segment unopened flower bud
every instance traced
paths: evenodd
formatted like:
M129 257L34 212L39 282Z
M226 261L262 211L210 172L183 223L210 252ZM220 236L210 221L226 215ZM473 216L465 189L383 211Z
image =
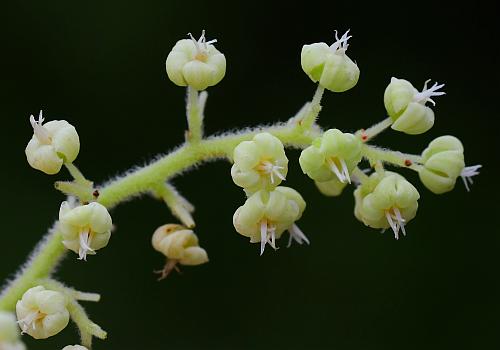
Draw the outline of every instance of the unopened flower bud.
M450 136L441 136L432 141L422 154L422 160L423 166L419 172L419 176L422 182L428 189L437 194L444 193L450 191L454 188L457 179L461 174L465 167L464 158L464 149L461 142L456 137Z
M324 88L334 92L343 92L355 86L359 78L360 71L358 67L346 54L348 46L347 41L352 37L348 35L349 30L339 39L335 30L335 35L336 41L330 46L323 42L303 46L301 54L301 67L313 82L318 82Z
M312 145L302 151L299 160L302 170L305 173L312 179L319 182L329 181L336 178L343 183L351 183L351 179L350 174L361 160L362 156L361 150L362 144L359 138L349 133L343 133L337 129L330 129L324 133L322 137L315 140Z
M59 215L59 229L62 233L64 246L68 249L71 250L79 255L79 260L86 260L87 255L95 255L96 251L104 247L108 244L111 235L112 223L111 217L107 209L102 205L96 202L91 203L73 208L66 201L61 204Z
M386 171L383 176L377 173L372 174L369 179L357 188L354 193L355 199L355 216L366 225L375 228L379 228L383 229L392 228L396 239L398 239L400 230L406 235L405 225L415 217L418 207L419 194L415 187L402 176L396 173Z
M335 196L339 196L347 185L345 182L340 182L340 180L336 177L328 181L321 182L315 181L315 184L318 189L323 195L332 197Z
M160 279L167 277L171 270L175 268L177 264L192 266L199 265L209 262L207 252L199 246L198 236L191 230L187 229L183 226L174 224L167 224L159 227L154 233L152 239L152 244L154 249L162 253L168 260L163 270L158 271L161 275Z
M67 345L69 346L65 346L62 350L89 350L85 347L80 345Z
M65 120L56 120L43 124L44 120L42 116L42 111L40 111L39 119L37 121L32 114L30 120L34 133L25 150L26 157L30 166L43 172L50 175L58 173L64 163L72 163L76 158L79 152L80 146L79 137L74 127Z
M16 311L19 325L23 333L27 333L36 339L45 339L58 333L66 327L69 321L69 313L67 309L67 299L62 293L55 291L47 290L42 286L38 286L32 288L25 292L21 300L16 303Z
M426 81L423 89L420 93L409 81L403 79L399 79L392 77L390 83L387 87L384 94L384 103L388 114L393 121L391 128L395 130L414 135L423 133L429 130L434 125L434 111L425 105L428 102L435 104L431 97L444 95L445 93L439 90L445 85L436 83L431 87L427 89L427 84L430 80Z
M289 230L294 227L294 222L300 218L305 207L305 202L298 192L290 188L277 187L274 191L270 192L263 190L258 191L252 195L246 200L245 204L237 209L233 217L233 223L237 232L244 236L249 237L251 243L261 242L261 255L264 251L266 244L270 244L276 250L276 239L279 239L285 230ZM304 241L308 242L307 238L300 231L295 231L300 237L300 243Z
M0 350L25 350L25 346L19 339L20 334L15 315L9 312L0 311Z
M231 172L234 183L251 193L261 189L272 190L284 180L287 174L288 168L288 162L282 142L276 137L268 133L259 133L250 141L242 141L234 150L233 158L234 162Z
M226 68L226 61L225 56L212 45L216 40L205 41L205 31L203 31L201 37L196 41L190 33L191 39L184 39L177 42L168 56L166 62L166 70L170 80L179 86L190 86L197 90L205 90L207 87L215 85L221 81L225 74Z

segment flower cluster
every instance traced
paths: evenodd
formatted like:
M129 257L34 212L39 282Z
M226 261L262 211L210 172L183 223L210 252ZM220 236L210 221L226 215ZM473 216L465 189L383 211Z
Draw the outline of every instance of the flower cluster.
M234 149L233 158L234 163L231 170L231 174L235 184L243 188L248 197L245 203L237 209L233 217L233 223L237 232L244 236L249 237L251 243L260 243L261 247L260 251L262 255L267 243L277 250L276 242L287 229L290 234L289 246L292 238L300 244L310 242L294 222L300 219L305 208L306 204L301 195L292 188L279 186L281 182L285 180L288 169L288 162L282 142L276 137L268 133L259 133L250 141L243 141Z
M94 337L106 339L106 332L88 318L78 301L99 301L99 294L78 292L50 278L51 272L66 250L73 251L81 261L108 245L113 227L112 219L108 211L112 206L135 195L149 193L165 202L175 217L184 225L166 224L156 229L151 240L153 248L164 255L166 262L160 273L160 279L164 278L180 265L191 266L208 263L208 254L201 246L195 233L194 206L173 187L170 178L203 161L226 156L232 162L231 175L235 184L243 189L247 200L233 214L233 224L238 233L249 238L251 243L260 243L260 255L264 253L267 244L278 250L277 242L287 230L289 234L288 247L293 242L309 244L309 240L296 224L304 213L306 202L297 190L281 185L287 178L289 164L284 144L303 149L298 160L303 173L314 181L319 191L327 196L339 196L347 186L354 185L354 216L366 226L380 230L392 229L396 240L406 233L406 226L416 215L421 194L404 176L385 168L393 166L416 171L423 185L435 194L451 191L460 176L468 190L481 165L466 166L463 143L454 136L437 136L419 156L377 147L371 144L372 139L387 128L412 135L424 133L434 125L435 114L427 103L434 105L433 97L445 94L440 90L445 84L436 84L419 91L407 80L392 78L385 91L383 101L388 117L369 128L350 133L335 129L323 130L316 122L321 110L321 99L324 91L343 92L356 86L360 73L359 66L347 56L349 30L339 38L335 31L335 42L331 45L322 42L304 45L301 52L301 66L309 78L318 85L314 97L288 122L204 139L203 131L204 108L207 97L206 89L219 83L226 73L226 57L213 45L217 40L206 41L204 30L201 37L178 40L166 60L166 71L170 81L179 86L187 86L186 106L188 125L185 144L172 153L143 168L130 172L99 189L73 164L81 148L77 130L65 120L56 120L45 123L41 111L38 120L30 116L33 135L25 150L27 161L34 168L48 174L57 174L64 165L74 180L56 182L56 188L69 197L60 206L59 219L46 242L6 292L16 310L17 322L14 314L0 311L0 350L25 350L18 330L37 339L49 338L63 330L72 318L81 333L81 345L68 345L62 350L89 350ZM359 168L363 161L367 161L370 169Z

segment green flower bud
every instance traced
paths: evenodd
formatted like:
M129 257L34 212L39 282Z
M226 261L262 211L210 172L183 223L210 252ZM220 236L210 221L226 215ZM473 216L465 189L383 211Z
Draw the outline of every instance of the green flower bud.
M411 83L403 79L399 79L392 77L390 83L387 87L384 94L384 103L388 114L393 121L392 129L413 135L423 133L430 129L434 123L434 113L429 107L425 106L426 102L430 102L434 105L436 104L430 97L444 95L445 93L438 90L444 86L444 84L438 85L436 82L431 88L427 88L427 84L430 80L426 81L422 93L415 89Z
M37 122L32 114L30 117L30 122L33 128L34 133L25 150L26 157L30 166L43 172L50 175L58 173L64 163L72 163L76 158L79 152L80 146L79 137L74 127L64 120L56 120L43 124L44 119L40 110L39 118Z
M27 333L36 339L44 339L52 336L63 330L67 325L69 321L69 313L67 309L67 299L62 293L55 291L47 290L42 286L38 286L32 288L25 292L21 299L16 303L16 311L19 325L23 333Z
M111 235L112 223L111 217L107 209L102 205L96 202L74 208L71 208L67 201L61 204L59 215L59 229L62 233L64 246L68 249L71 250L79 255L79 260L85 260L88 254L92 255L96 254L96 251L107 246Z
M318 189L323 195L332 197L335 196L339 196L347 185L347 184L339 181L337 177L334 178L328 181L321 182L315 181L315 184Z
M301 67L313 82L318 82L324 88L334 92L342 92L350 89L355 86L359 78L360 71L357 65L345 54L348 47L347 41L352 37L348 35L349 30L339 39L337 35L337 31L335 31L336 41L330 46L325 43L316 43L309 45L304 45L301 54Z
M423 166L419 172L419 176L422 182L428 189L437 194L444 193L450 191L454 188L457 179L462 173L465 167L463 149L462 143L456 138L452 136L441 136L432 141L422 154L422 162Z
M300 218L306 206L305 202L298 192L290 188L282 187L277 187L275 191L270 192L263 190L258 191L252 195L246 200L245 204L237 209L233 217L233 223L237 232L244 236L249 237L251 243L261 242L261 255L263 254L265 247L268 243L276 250L276 239L279 239L285 230L290 230L291 236L300 243L308 241L304 234L293 224Z
M242 141L234 150L233 156L234 164L231 170L232 177L235 184L245 189L248 193L252 193L261 189L272 190L284 180L287 174L288 168L288 162L283 145L279 139L268 133L259 133L250 141Z
M0 311L0 350L25 350L25 346L19 339L20 334L18 324L17 324L15 315L9 312L4 311Z
M418 207L419 194L415 187L400 175L395 173L386 171L383 176L377 173L372 174L368 180L357 188L354 193L355 199L355 216L366 225L375 228L379 228L383 229L392 228L397 240L399 237L400 228L405 236L406 235L405 226L409 221L415 217Z
M190 86L197 90L205 90L207 87L215 85L221 81L225 74L226 68L226 61L225 56L212 45L217 40L206 41L205 36L205 31L202 31L201 37L196 41L190 33L191 39L184 39L177 42L168 56L166 62L166 70L170 80L179 86Z
M312 179L318 182L322 182L329 181L336 178L343 183L351 182L350 174L362 159L362 155L361 150L362 144L361 140L352 134L348 133L343 133L337 129L330 129L324 133L322 137L315 140L312 145L302 151L299 160L302 170L306 174Z
M177 264L192 266L203 264L209 261L207 253L204 249L199 246L198 238L194 232L180 225L174 224L166 224L158 228L154 233L152 239L152 244L154 249L162 253L167 258L167 262L164 268L157 272L161 274L160 279L167 277L174 268L177 268Z

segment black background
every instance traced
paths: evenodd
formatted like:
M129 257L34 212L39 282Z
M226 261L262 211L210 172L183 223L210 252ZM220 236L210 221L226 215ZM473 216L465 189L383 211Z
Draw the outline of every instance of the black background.
M498 129L497 12L475 1L465 5L413 2L364 4L360 2L309 1L296 4L271 2L153 1L15 1L1 12L1 113L2 185L0 249L0 279L9 277L56 218L62 196L51 187L54 180L69 177L65 172L51 178L28 167L23 150L32 133L27 117L43 108L46 119L66 119L77 127L83 145L76 163L87 176L100 183L182 143L184 127L184 90L167 81L163 63L171 47L189 31L197 35L205 28L209 39L218 38L217 46L226 56L228 64L225 80L209 91L206 126L207 133L288 119L312 96L315 86L300 69L300 50L303 44L321 41L332 42L334 29L353 32L348 54L362 69L358 86L344 94L326 93L320 121L323 126L352 131L384 119L383 92L391 76L406 78L420 87L428 77L446 84L447 95L437 99L435 127L425 135L409 136L390 131L376 139L377 144L417 154L436 136L452 133L463 141L468 165L483 163L483 171L468 194L460 181L452 193L436 197L424 188L413 173L402 171L421 191L419 214L407 227L408 236L396 242L392 236L365 227L354 218L351 188L335 199L323 197L300 171L297 151L287 152L291 162L286 184L299 189L309 204L300 225L312 241L311 246L267 251L264 256L232 227L232 212L245 201L241 190L232 183L227 162L210 163L173 181L196 206L197 233L212 261L157 283L151 271L163 265L162 257L151 249L150 236L157 226L174 220L162 204L146 197L122 205L112 212L117 229L108 246L83 264L71 253L56 274L63 281L82 290L101 292L103 298L99 304L87 304L91 317L110 333L107 342L96 341L96 349L417 349L499 348L498 256ZM58 349L79 339L73 326L43 342L23 337L31 349Z

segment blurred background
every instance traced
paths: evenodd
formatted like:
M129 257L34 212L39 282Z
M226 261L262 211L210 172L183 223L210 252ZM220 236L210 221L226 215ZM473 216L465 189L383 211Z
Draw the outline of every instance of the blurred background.
M291 162L286 185L299 189L309 204L300 226L311 240L311 245L269 250L260 258L259 247L233 231L232 214L244 201L243 193L230 179L230 163L210 163L173 181L180 191L196 205L197 233L210 258L210 264L189 268L158 283L152 271L162 266L164 258L150 247L150 237L158 225L176 221L163 204L147 197L117 206L112 215L117 228L108 247L84 264L71 253L60 267L56 277L78 289L102 293L102 302L85 304L92 318L110 333L107 342L96 341L95 349L447 349L467 348L490 349L499 348L499 225L494 221L498 211L498 117L498 26L494 21L495 11L477 2L450 6L423 3L362 5L337 1L285 3L182 1L10 1L0 14L2 127L1 148L3 152L0 251L0 282L11 276L56 217L63 196L53 189L53 180L69 178L66 171L51 177L29 168L23 151L32 133L27 117L43 109L46 119L66 119L77 127L83 145L76 163L88 177L100 183L181 143L186 125L184 114L184 90L168 81L163 62L174 43L191 32L197 37L206 28L208 39L218 38L217 46L226 56L228 63L226 79L210 90L205 120L207 133L288 119L313 95L315 86L300 69L301 45L320 41L333 42L333 29L352 32L348 55L360 65L361 79L353 90L340 94L326 93L320 124L352 132L384 119L383 92L392 76L408 79L420 88L428 77L446 84L447 95L437 98L435 126L425 135L409 136L390 131L376 139L376 144L419 154L433 138L445 134L456 135L465 143L467 165L484 164L469 194L460 181L453 192L436 197L422 186L415 174L402 170L421 192L419 215L407 226L408 236L396 241L391 234L369 229L354 218L352 189L347 189L338 199L320 196L312 182L301 174L297 151L287 152ZM68 327L60 335L40 342L23 336L30 349L58 349L79 342L75 327Z

